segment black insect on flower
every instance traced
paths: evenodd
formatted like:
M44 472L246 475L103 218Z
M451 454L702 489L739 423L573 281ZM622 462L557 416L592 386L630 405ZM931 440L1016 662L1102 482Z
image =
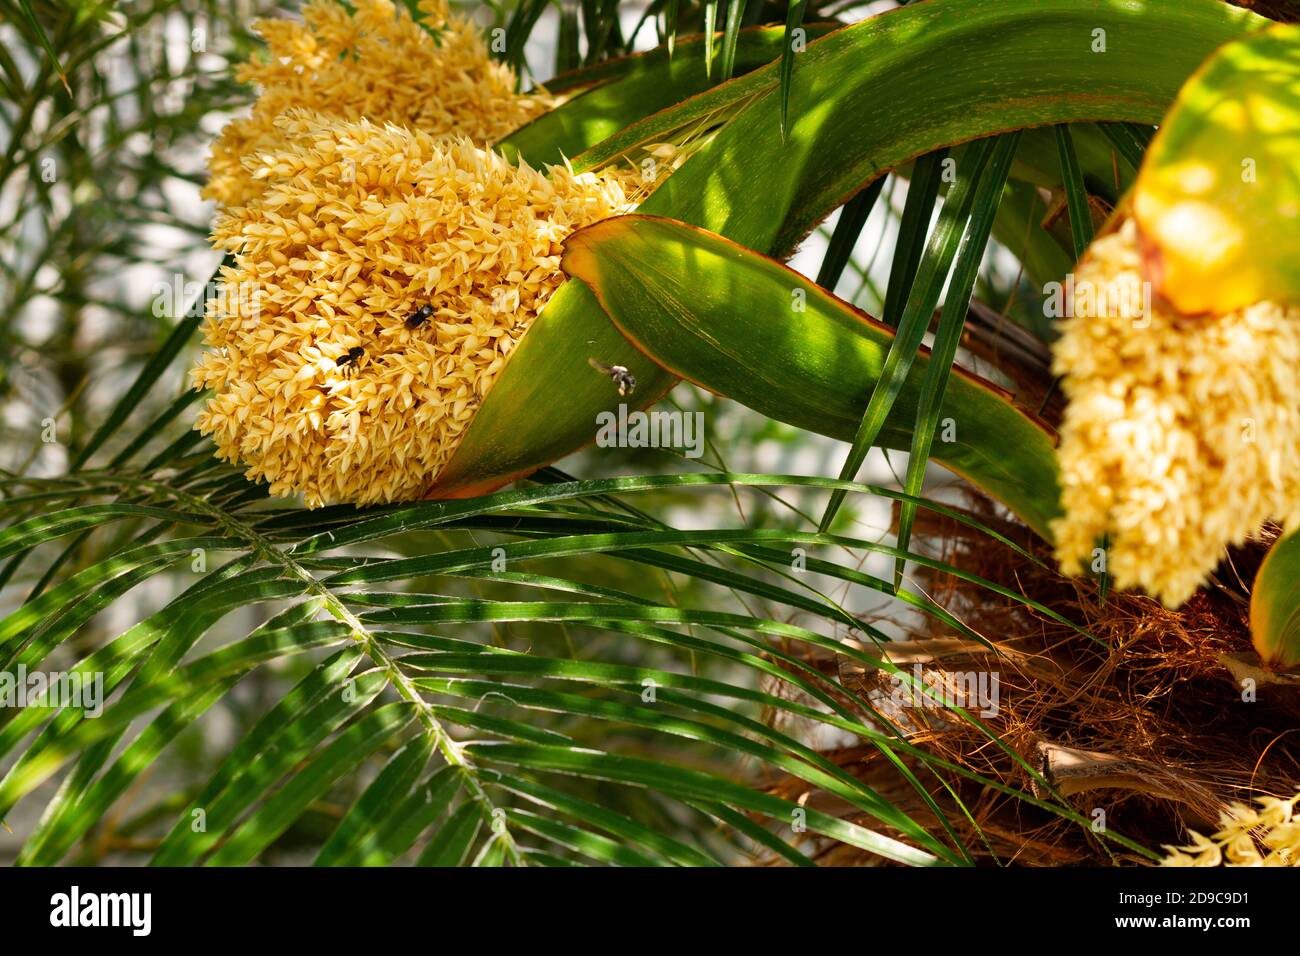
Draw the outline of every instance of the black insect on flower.
M405 327L409 330L414 330L422 326L432 315L434 310L431 305L425 304L409 316L405 321Z
M351 347L344 355L339 356L336 362L336 366L340 368L355 366L365 354L365 349L359 346Z
M609 365L589 357L589 365L609 376L618 387L619 396L631 395L636 387L636 379L625 366L617 365Z

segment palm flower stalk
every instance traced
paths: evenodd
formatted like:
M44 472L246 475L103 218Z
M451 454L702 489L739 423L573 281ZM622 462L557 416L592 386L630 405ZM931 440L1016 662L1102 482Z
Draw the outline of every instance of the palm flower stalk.
M333 502L378 503L418 498L432 486L511 352L562 280L559 244L576 228L633 209L644 173L627 167L577 174L562 165L540 171L460 139L448 140L424 131L298 112L278 122L279 143L245 166L264 189L256 198L218 218L212 241L235 258L223 274L224 293L205 326L206 351L191 374L197 386L214 391L196 426L213 437L221 457L247 464L249 477L268 482L273 495L301 493L312 507Z

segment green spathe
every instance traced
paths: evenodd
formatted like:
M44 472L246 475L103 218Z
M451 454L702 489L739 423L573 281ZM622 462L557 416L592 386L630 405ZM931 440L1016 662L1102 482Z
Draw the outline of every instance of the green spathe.
M844 441L853 438L895 333L782 265L711 233L671 220L635 215L610 219L576 232L565 244L564 269L589 287L613 323L630 342L672 374L729 397L775 419ZM950 379L939 411L940 436L931 457L1001 500L1044 537L1059 509L1054 435L989 383L963 372ZM917 359L880 434L880 446L907 450L928 355ZM802 292L797 311L792 306L792 292Z

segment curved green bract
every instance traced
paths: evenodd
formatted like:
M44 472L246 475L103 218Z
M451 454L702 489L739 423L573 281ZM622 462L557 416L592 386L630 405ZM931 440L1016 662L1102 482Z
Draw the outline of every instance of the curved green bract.
M562 162L565 157L573 157L645 117L690 98L714 85L706 73L704 36L679 39L671 58L664 47L567 74L546 85L554 92L577 90L575 97L535 119L496 144L496 149L514 161L521 158L533 165ZM745 29L738 34L734 74L739 77L777 59L782 52L783 26ZM810 39L821 37L836 27L830 23L804 26ZM721 46L722 34L714 35L714 52Z
M853 439L894 336L895 331L856 310L783 265L705 231L666 219L628 216L601 222L577 232L567 241L563 268L589 286L615 325L635 346L673 373L784 422L845 441ZM951 378L939 414L940 438L933 446L932 457L1004 502L1043 537L1059 511L1054 434L1010 403L994 386L968 374ZM907 451L928 356L924 353L916 361L878 439L882 446Z
M1265 665L1281 669L1300 667L1300 532L1294 532L1278 540L1269 552L1260 568L1253 585L1250 609L1250 621L1254 645Z
M1083 5L1074 0L927 0L836 31L808 46L792 76L788 137L781 139L779 61L637 123L575 160L575 168L588 168L683 127L673 116L700 117L702 110L728 107L730 119L644 202L640 210L701 226L764 253L783 256L820 220L872 179L918 155L1009 129L1081 121L1157 122L1187 76L1219 45L1269 21L1213 0L1153 0ZM553 297L512 355L431 494L442 496L488 491L586 445L594 437L597 414L626 403L644 408L674 384L616 332L587 291L569 282ZM589 362L627 365L641 384L627 400ZM1105 52L1093 52L1098 36L1105 35Z

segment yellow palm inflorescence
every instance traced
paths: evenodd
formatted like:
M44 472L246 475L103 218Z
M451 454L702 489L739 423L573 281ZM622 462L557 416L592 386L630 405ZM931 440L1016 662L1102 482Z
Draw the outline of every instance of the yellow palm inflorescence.
M255 197L262 187L248 167L259 162L259 155L281 148L284 132L276 123L279 116L296 109L307 109L344 120L366 119L381 124L391 123L435 135L465 137L481 145L489 145L553 106L555 101L543 92L526 95L515 94L515 76L507 66L492 61L477 28L465 18L450 13L445 0L421 0L423 27L389 0L355 0L355 14L333 0L316 0L303 6L303 22L265 19L254 26L267 43L267 57L241 65L236 75L239 81L256 85L260 92L250 116L229 123L213 146L209 162L210 177L204 195L225 207L242 205Z
M192 373L196 386L214 391L196 426L213 437L222 458L247 464L249 477L269 482L272 495L302 493L310 506L335 502L376 503L418 498L428 489L450 456L509 354L564 277L560 269L561 241L582 225L631 210L641 171L628 168L576 175L563 166L541 172L473 144L396 126L295 112L279 121L280 143L248 166L265 188L257 198L217 219L213 242L236 259L223 275L224 293L204 326L207 351Z
M1080 573L1082 560L1109 534L1106 569L1119 588L1140 587L1172 607L1183 603L1222 559L1227 547L1242 543L1270 519L1292 528L1300 526L1300 322L1300 309L1264 302L1225 315L1183 316L1152 300L1144 273L1136 228L1132 220L1094 242L1075 272L1074 308L1055 347L1055 366L1069 400L1061 434L1062 503L1066 515L1053 525L1058 557L1066 573Z

